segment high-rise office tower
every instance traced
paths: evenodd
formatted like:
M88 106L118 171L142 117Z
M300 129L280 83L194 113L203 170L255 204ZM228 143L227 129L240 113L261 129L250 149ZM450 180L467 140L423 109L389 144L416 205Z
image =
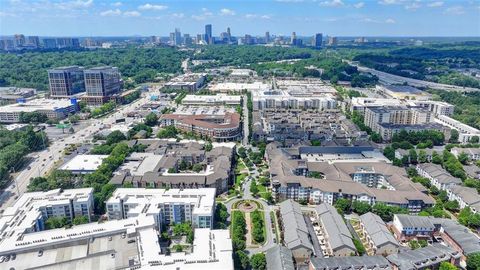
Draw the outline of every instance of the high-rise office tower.
M213 44L212 30L212 26L211 24L207 24L206 26L205 24L205 42L208 44Z
M14 37L14 44L15 48L20 48L24 46L25 44L25 36L22 34L15 34Z
M201 43L202 39L202 34L197 34L196 39L196 43L199 44Z
M109 100L111 96L115 94L120 92L121 87L122 83L118 69L119 68L107 66L102 66L84 70L84 74L85 88L87 92L87 96L86 97L87 103L96 105L105 103Z
M266 33L265 31L265 43L269 43L270 41L270 34L268 30Z
M192 44L192 39L189 34L184 34L183 39L183 44L184 44L188 46Z
M337 37L329 37L328 41L328 45L330 46L334 46L337 45Z
M83 68L76 66L71 66L67 67L60 67L48 70L49 85L50 89L50 93L51 97L56 98L60 98L69 97L78 93L85 91Z
M230 27L227 27L227 31L228 41L231 41L231 32Z
M28 40L27 44L30 46L31 46L35 48L39 48L40 46L40 40L38 36L30 36L26 39Z
M179 28L176 28L174 34L174 45L178 46L182 44L182 38L181 33Z
M312 45L317 48L320 48L322 45L322 37L323 39L322 33L317 33L316 35L315 33L313 40Z
M175 33L173 32L172 31L169 35L169 44L171 45L175 45Z
M296 45L297 41L296 32L292 32L290 44L292 45Z

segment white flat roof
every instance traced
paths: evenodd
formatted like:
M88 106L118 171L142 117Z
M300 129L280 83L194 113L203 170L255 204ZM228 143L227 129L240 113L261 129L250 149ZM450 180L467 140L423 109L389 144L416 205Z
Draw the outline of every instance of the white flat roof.
M52 111L56 109L66 108L72 106L70 99L34 99L28 101L24 103L20 103L12 104L0 107L0 113L5 112L11 113L16 112L24 112L47 111Z
M226 91L233 90L240 91L245 89L249 91L256 90L265 90L270 89L270 85L262 82L244 83L225 82L227 83L219 83L211 85L209 89L213 91L217 91L228 90Z
M130 207L129 213L158 213L158 209L155 207L159 204L172 203L185 203L194 204L195 206L192 213L199 215L210 215L213 211L215 203L215 198L216 188L184 189L156 189L134 188L118 188L108 200L106 203L119 203L122 199L124 204L135 204L134 208ZM144 208L148 205L147 209Z
M60 166L60 170L75 171L95 171L102 163L103 159L104 159L108 157L108 155L77 155L61 167Z
M215 95L186 95L182 102L202 102L206 103L225 102L235 102L239 103L241 99L241 96L234 96L223 94L219 94Z

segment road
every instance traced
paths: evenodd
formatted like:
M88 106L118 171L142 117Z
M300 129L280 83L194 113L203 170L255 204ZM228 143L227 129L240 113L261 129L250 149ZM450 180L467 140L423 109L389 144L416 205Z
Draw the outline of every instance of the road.
M243 98L243 134L242 143L244 147L248 146L248 141L249 143L248 137L249 139L249 122L247 101L248 99L247 95L244 95Z
M40 176L44 176L53 168L56 162L61 160L63 155L63 151L68 144L81 144L86 142L105 125L114 124L115 120L145 104L149 97L149 93L143 95L140 99L130 104L118 107L114 112L100 119L90 119L87 127L81 130L78 130L73 134L61 140L51 141L49 147L42 151L32 153L28 155L34 160L29 165L30 169L26 168L17 175L12 183L4 190L0 196L0 209L4 210L6 208L12 205L20 195L27 191L27 187L31 178Z
M412 86L419 87L426 87L430 88L450 91L471 92L476 92L480 91L480 89L450 85L432 82L420 80L399 76L362 66L356 63L349 61L347 61L349 64L357 67L359 71L364 72L368 72L377 76L381 82L388 84L402 84L405 82Z

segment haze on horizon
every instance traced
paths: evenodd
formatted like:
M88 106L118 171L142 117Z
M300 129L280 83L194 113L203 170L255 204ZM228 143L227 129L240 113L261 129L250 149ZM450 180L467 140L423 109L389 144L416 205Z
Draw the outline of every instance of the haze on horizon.
M0 9L0 35L11 35L17 33L28 35L53 36L102 36L155 35L166 36L176 28L180 28L181 32L193 34L204 32L204 24L212 24L214 36L230 27L233 35L263 35L266 31L278 35L289 35L294 31L300 36L307 36L316 33L339 36L462 36L476 37L480 35L480 1L472 0L268 0L257 1L249 0L218 1L168 0L164 1L150 0L127 1L123 0L1 0Z

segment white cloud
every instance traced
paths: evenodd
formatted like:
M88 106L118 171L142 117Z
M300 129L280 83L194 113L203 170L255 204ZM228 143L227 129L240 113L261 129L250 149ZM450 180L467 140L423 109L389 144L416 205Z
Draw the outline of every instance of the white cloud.
M220 10L220 14L223 16L231 16L235 15L235 11L231 10L232 9L223 8Z
M302 0L276 0L276 2L285 3L299 3L304 1Z
M454 6L447 8L444 13L446 14L457 15L461 15L465 13L465 11L463 7L464 6Z
M202 21L207 19L213 16L213 13L211 12L206 8L203 8L201 9L202 13L198 15L192 15L191 18L195 20Z
M16 15L12 13L4 12L0 12L0 17L16 17Z
M356 8L360 8L364 7L365 3L363 2L359 2L355 4L352 5Z
M438 1L434 2L427 4L428 7L440 7L444 5L444 2L442 1Z
M271 16L269 15L251 14L246 14L243 16L247 19L264 19L266 20L271 19Z
M364 18L360 21L364 22L373 23L379 23L380 21L369 18Z
M118 7L122 5L122 3L120 2L115 2L110 5L117 7Z
M122 14L126 17L137 17L141 16L141 13L137 11L127 11Z
M168 6L162 5L153 5L148 3L140 6L138 6L139 11L140 10L153 10L157 11L164 10L168 8Z
M81 8L88 8L92 6L94 1L92 0L77 0L73 1L57 3L54 4L56 8L64 10L78 9Z
M114 9L116 10L107 10L100 13L101 16L118 16L122 14L122 12L118 9Z
M385 20L385 23L389 24L393 24L397 22L393 19L391 18L389 18Z
M337 7L342 6L344 6L344 4L342 0L326 0L328 1L324 1L320 3L320 6Z
M396 4L399 2L396 0L382 0L377 3L384 5L389 5Z
M185 17L185 14L183 13L172 13L171 15L172 17L177 19L181 19Z
M414 11L420 8L422 6L416 2L414 2L406 5L405 4L405 8L406 10L410 10Z

